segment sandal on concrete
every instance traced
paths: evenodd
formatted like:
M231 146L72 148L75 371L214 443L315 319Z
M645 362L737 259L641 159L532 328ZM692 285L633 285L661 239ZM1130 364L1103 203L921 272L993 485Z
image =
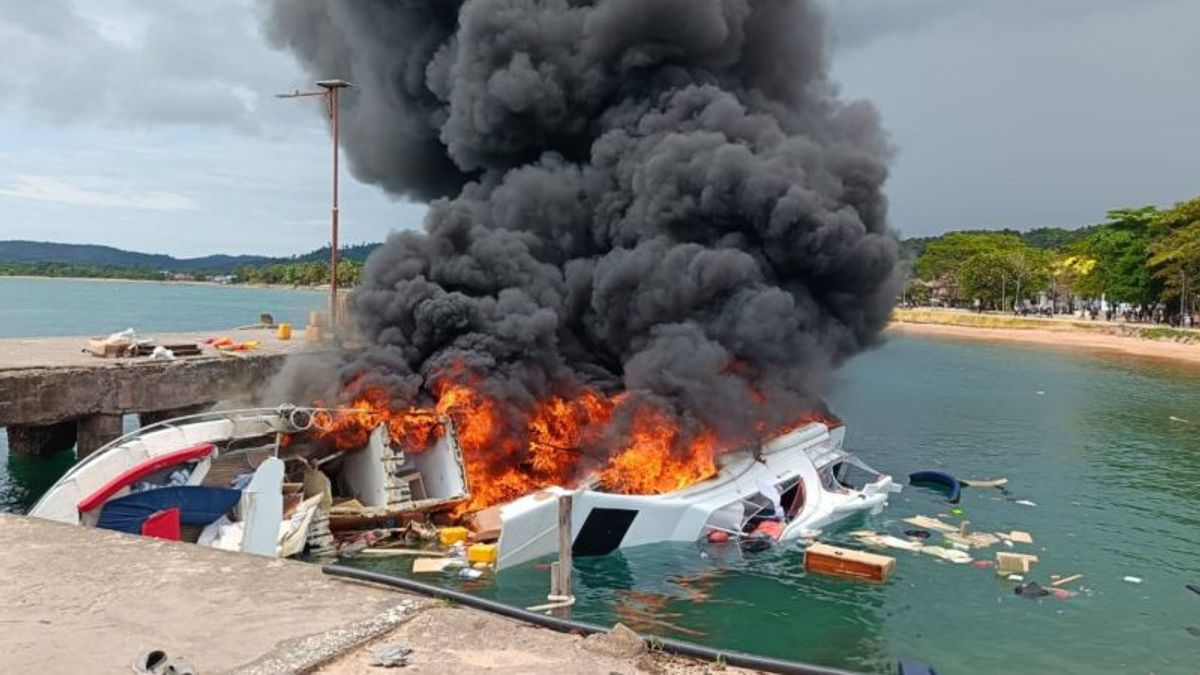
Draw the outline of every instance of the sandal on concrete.
M132 668L135 673L158 675L163 673L168 661L167 654L161 650L150 650L143 653L136 657L132 664Z

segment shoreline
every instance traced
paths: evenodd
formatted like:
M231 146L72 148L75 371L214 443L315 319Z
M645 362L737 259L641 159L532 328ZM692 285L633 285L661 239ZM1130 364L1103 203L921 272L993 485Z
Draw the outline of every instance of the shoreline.
M254 289L329 292L329 285L308 286L277 284L247 283L226 284L210 281L188 280L150 279L129 279L105 277L38 276L34 275L0 275L0 279L37 280L56 281L78 281L110 283L161 284L172 285Z
M946 322L932 322L908 320L898 316L893 318L886 331L890 335L908 335L975 342L1017 344L1077 353L1085 351L1098 355L1118 354L1163 362L1182 363L1200 369L1200 344L1162 340L1104 332L1105 326L1098 326L1094 329L1081 329L1068 322L1044 327L987 327L963 325Z

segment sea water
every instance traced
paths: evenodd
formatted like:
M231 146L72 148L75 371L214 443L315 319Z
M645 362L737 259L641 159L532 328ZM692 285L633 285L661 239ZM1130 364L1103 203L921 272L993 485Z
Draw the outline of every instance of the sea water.
M894 673L896 660L910 657L933 665L942 673L1200 673L1200 640L1185 630L1200 623L1200 597L1184 587L1200 581L1200 371L1124 358L904 337L851 361L839 374L830 404L848 423L847 445L875 467L906 483L909 472L932 469L976 479L1009 478L1008 490L966 488L958 506L947 504L941 491L906 485L880 516L856 518L826 532L823 540L858 547L847 532L866 527L902 536L906 516L925 515L956 523L965 518L971 531L1028 531L1035 544L974 551L976 559L994 560L996 551L1027 551L1041 558L1027 578L1049 586L1052 574L1085 576L1066 587L1079 593L1067 599L1028 599L1014 595L1015 584L990 570L948 563L920 553L884 551L898 560L890 581L877 585L805 574L799 543L758 554L742 554L735 545L660 544L575 562L576 619L607 626L619 621L637 630L725 648L869 672ZM544 603L549 586L547 560L503 572L494 582L447 582L521 607ZM361 563L381 571L403 574L408 562L392 559Z

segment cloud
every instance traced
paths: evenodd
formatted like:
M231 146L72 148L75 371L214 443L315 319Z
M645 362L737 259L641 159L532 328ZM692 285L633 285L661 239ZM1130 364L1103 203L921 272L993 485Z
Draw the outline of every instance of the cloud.
M85 123L122 127L141 127L158 124L213 125L254 132L275 122L273 115L289 116L290 112L265 103L275 91L293 86L301 74L289 58L269 48L260 35L253 0L217 0L202 2L138 2L128 0L40 0L26 3L8 2L0 4L0 44L5 44L5 56L0 62L0 89L6 91L0 110L7 106L25 114L30 121L56 124Z
M162 211L196 210L199 205L191 198L177 193L154 191L137 193L126 191L106 191L84 188L51 176L21 175L8 188L0 188L0 196L11 197L79 206L112 207Z

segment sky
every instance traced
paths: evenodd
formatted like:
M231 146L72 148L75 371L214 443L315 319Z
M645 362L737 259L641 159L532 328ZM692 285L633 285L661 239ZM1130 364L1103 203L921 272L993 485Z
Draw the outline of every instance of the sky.
M317 99L277 99L275 93L311 88L310 80L288 55L274 50L260 34L258 0L209 0L185 3L143 0L0 0L0 44L6 45L0 75L0 238L90 243L182 256L230 253L297 254L328 243L330 140ZM1200 22L1200 2L1191 0L822 0L830 10L832 73L847 98L871 100L879 108L896 150L888 187L892 225L905 237L976 227L1081 226L1101 221L1107 208L1139 204L1168 204L1200 194L1200 89L1193 78L1200 65L1200 44L1191 33ZM343 242L379 241L394 229L420 227L424 206L395 199L343 173L341 218Z

